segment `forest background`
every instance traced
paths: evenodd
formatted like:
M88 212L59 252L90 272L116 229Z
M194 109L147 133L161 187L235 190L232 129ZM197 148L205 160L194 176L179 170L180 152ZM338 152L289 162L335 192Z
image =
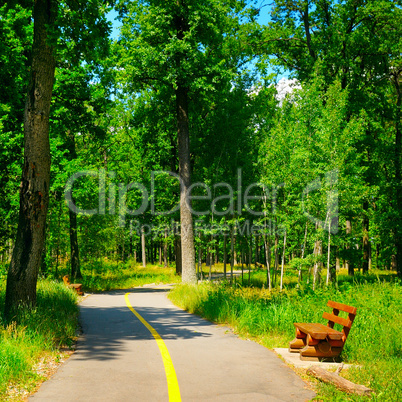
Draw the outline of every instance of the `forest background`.
M355 268L366 272L372 267L402 271L402 201L401 178L400 5L398 1L278 1L271 4L244 2L177 3L119 1L114 5L121 24L119 36L111 39L111 23L106 18L112 4L94 1L85 5L80 2L57 2L57 16L50 36L55 42L55 78L50 113L51 179L41 273L57 275L60 264L71 266L71 277L81 277L80 262L106 258L174 262L181 273L179 196L179 165L177 100L180 94L186 103L191 180L192 209L196 212L193 260L184 264L195 270L195 251L204 260L260 263L276 271L282 260L296 270L312 269L315 283L322 268L328 268L328 281L342 265L353 275ZM23 114L32 53L33 30L31 2L1 6L1 71L3 86L1 98L1 202L0 259L5 268L10 261L18 225L19 189L23 159ZM278 96L276 82L287 73L294 88L286 97Z
M230 272L231 287L176 287L176 303L219 322L230 322L247 336L267 334L266 343L286 344L294 320L320 320L315 315L332 296L359 308L359 315L343 356L365 367L351 374L351 378L374 387L379 398L393 399L400 389L401 351L399 339L400 281L402 274L401 0L387 0L197 1L137 1L27 0L0 2L0 244L2 328L0 349L6 363L0 370L1 394L10 381L32 372L31 356L39 357L42 344L49 348L70 343L75 331L76 300L57 283L66 273L83 283L87 291L132 286L148 280L179 281L168 270L170 266L190 284L215 271ZM232 274L235 267L255 270L239 281ZM381 354L369 343L381 333ZM111 12L118 16L118 32L112 33ZM153 270L142 275L139 264ZM64 316L53 317L55 305ZM261 286L273 292L257 294ZM31 344L27 350L16 341ZM34 339L38 350L31 352Z

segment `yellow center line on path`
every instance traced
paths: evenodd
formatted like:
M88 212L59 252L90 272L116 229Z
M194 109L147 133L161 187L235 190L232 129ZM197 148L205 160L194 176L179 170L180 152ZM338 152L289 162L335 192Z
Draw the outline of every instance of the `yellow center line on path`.
M174 367L168 350L163 340L156 330L152 326L132 307L130 303L129 298L130 293L126 293L125 297L126 303L128 307L132 312L150 332L156 340L158 346L161 353L165 369L166 376L168 388L169 400L171 402L177 402L181 401L180 391Z

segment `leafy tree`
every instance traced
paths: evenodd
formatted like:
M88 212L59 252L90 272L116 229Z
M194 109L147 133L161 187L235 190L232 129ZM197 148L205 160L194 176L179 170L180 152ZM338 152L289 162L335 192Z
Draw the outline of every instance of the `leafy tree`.
M191 185L190 128L190 106L195 97L208 98L209 94L214 92L216 85L231 78L233 69L237 66L237 61L233 62L232 57L236 60L236 55L231 54L229 45L238 25L238 15L244 5L240 2L231 4L213 0L207 2L195 1L162 1L157 0L149 2L134 2L119 1L118 6L123 23L119 44L121 48L120 55L120 65L123 70L122 75L128 88L134 93L144 89L156 92L162 87L166 97L164 102L167 107L173 96L175 107L175 117L177 128L177 145L179 160L179 171L181 186L180 205L181 241L183 268L183 282L196 282L193 222L190 201L188 197L188 191Z
M49 117L56 64L56 46L65 46L82 51L92 49L87 54L96 55L102 38L97 36L81 44L82 34L87 32L84 22L91 26L96 34L107 28L104 17L105 7L94 1L90 3L73 1L64 3L53 0L48 1L38 0L28 5L33 6L33 31L32 62L24 115L24 163L20 196L20 210L16 241L8 273L5 306L5 315L8 320L12 318L16 309L20 306L33 307L36 302L36 286L45 238L45 225L49 201L50 169ZM74 43L81 43L78 47L70 46ZM65 29L67 22L72 29ZM62 37L65 39L57 43L57 39Z
M351 211L348 221L374 206L373 201L378 197L379 202L375 202L378 211L383 208L382 212L373 215L374 223L385 236L387 232L393 233L393 242L395 246L396 260L400 261L402 250L400 243L400 184L399 178L401 174L400 157L399 122L398 89L400 78L400 66L401 2L388 0L380 1L325 1L303 0L286 1L278 0L273 3L271 10L271 19L266 28L261 27L256 40L256 52L263 54L263 58L292 72L302 84L312 81L316 77L321 77L324 93L335 82L340 82L342 89L347 89L348 93L346 120L356 119L364 114L365 126L365 135L356 137L352 146L358 155L361 165L360 177L365 179L366 188L380 189L378 194L365 190L359 210ZM367 237L363 240L366 265L369 245ZM386 160L384 152L393 154L391 169ZM386 199L387 207L381 202Z
M22 162L24 104L28 74L29 55L32 44L32 25L29 21L32 11L18 4L12 9L5 4L0 7L0 79L2 83L2 90L0 94L0 162L2 175L0 177L0 197L1 201L0 208L1 223L0 228L0 249L4 256L7 251L7 244L15 235L18 217L18 188Z

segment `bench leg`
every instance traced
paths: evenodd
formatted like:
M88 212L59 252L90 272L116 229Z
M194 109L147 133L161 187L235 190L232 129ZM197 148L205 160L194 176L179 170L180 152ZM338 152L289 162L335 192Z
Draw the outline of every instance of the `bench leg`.
M289 352L296 353L298 353L301 349L305 347L307 343L307 334L304 333L297 328L296 329L296 336L294 340L292 340L289 344Z
M333 359L338 358L342 350L342 347L332 347L327 341L323 341L315 345L307 345L302 349L300 349L300 359L302 360L317 361L321 361L328 358Z
M306 345L306 338L302 339L300 338L296 338L290 342L289 345L289 352L295 353L299 353L300 351L300 349L304 348Z

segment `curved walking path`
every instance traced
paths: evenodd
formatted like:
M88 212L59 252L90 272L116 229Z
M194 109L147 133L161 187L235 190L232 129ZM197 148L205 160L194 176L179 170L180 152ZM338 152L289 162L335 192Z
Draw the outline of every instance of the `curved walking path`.
M175 307L166 297L167 289L155 286L91 295L80 303L83 334L79 339L76 352L59 369L55 375L41 386L38 392L28 399L35 401L164 401L172 400L195 401L304 401L314 398L314 393L306 388L306 384L272 352L254 342L238 339L228 328L216 325ZM172 369L176 376L179 390L174 391ZM170 361L173 365L165 370L164 362ZM163 360L160 347L163 343L167 349L163 353ZM144 321L153 329L153 333L145 326ZM133 313L133 309L141 317L143 322ZM162 338L156 341L157 334Z

